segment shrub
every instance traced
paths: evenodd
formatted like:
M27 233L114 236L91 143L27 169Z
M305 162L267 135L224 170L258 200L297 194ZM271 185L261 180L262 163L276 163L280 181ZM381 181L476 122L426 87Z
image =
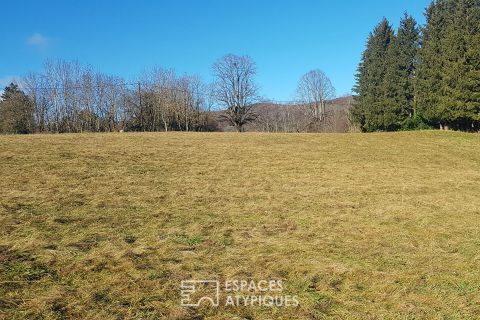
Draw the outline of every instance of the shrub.
M427 121L420 115L417 114L412 117L408 117L405 121L403 121L401 128L402 131L421 130L428 130L433 128L427 123Z

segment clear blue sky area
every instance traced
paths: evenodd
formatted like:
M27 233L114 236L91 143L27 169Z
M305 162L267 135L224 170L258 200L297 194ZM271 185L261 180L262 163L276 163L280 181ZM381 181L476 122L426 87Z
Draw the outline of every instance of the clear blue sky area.
M82 1L64 0L22 1L0 0L0 24L2 32L2 47L0 51L0 85L4 86L12 77L21 76L31 71L40 71L44 60L50 58L76 60L92 66L97 70L125 77L129 81L134 80L139 73L154 66L173 68L179 73L197 73L206 81L212 81L211 64L226 53L248 54L256 61L258 68L257 78L263 96L277 100L289 100L293 98L297 82L301 75L312 69L319 68L326 72L337 90L337 96L351 92L354 81L354 75L369 33L384 15L396 28L403 13L408 10L422 25L425 21L423 13L430 0L380 1L319 1L269 1L253 0L231 1L223 0L119 1Z

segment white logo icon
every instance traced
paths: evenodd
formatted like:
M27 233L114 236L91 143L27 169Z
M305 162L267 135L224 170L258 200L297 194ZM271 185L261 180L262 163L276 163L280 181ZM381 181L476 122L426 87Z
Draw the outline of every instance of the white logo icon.
M181 282L181 305L188 307L199 307L202 302L208 302L215 307L219 306L219 302L220 286L219 282L215 280L185 280ZM199 298L191 296L196 293L200 292L204 295L197 297Z

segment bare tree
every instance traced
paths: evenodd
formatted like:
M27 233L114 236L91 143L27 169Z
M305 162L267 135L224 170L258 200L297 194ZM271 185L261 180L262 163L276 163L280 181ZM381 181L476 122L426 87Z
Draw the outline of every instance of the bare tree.
M302 76L297 87L297 94L300 102L311 110L314 118L322 121L326 118L325 105L327 100L334 98L335 94L335 90L326 74L322 71L318 69L310 71Z
M227 107L224 116L238 132L242 131L244 125L256 119L256 115L253 109L254 103L258 98L258 86L254 83L254 78L256 74L256 65L252 59L248 56L237 56L232 54L228 54L213 64L213 71L215 78L213 92L214 97L223 107Z
M138 83L126 83L122 78L98 72L73 61L50 60L45 63L43 72L29 74L23 81L23 86L34 107L32 121L35 132L109 132L122 130L143 131L168 131L172 130L191 131L216 130L216 123L209 117L206 107L207 87L197 75L177 75L174 70L157 68L143 74Z
M24 80L24 86L27 93L34 103L36 132L53 132L116 131L125 111L123 108L125 104L126 86L123 79L92 71L90 67L85 67L74 61L49 60L44 65L44 73L30 73Z
M200 77L196 75L188 75L178 76L173 69L165 69L158 67L144 73L141 78L141 92L143 104L143 112L140 113L142 129L149 131L168 131L172 130L189 131L194 131L201 130L203 125L201 119L203 115L205 102L203 98L205 89Z

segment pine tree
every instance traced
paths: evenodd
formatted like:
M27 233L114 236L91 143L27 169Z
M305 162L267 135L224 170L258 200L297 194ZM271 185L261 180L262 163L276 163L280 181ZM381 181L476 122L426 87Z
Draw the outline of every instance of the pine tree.
M385 62L388 49L390 43L393 35L393 31L388 21L384 18L369 36L367 43L366 49L363 54L356 77L357 82L354 91L356 92L355 103L351 113L354 122L358 123L362 131L368 131L385 130L382 103L384 95L382 88L386 70Z
M386 72L382 88L384 95L382 100L383 118L383 128L390 131L400 129L407 118L413 116L414 106L414 80L417 63L416 61L419 47L419 39L420 33L414 18L405 13L404 18L401 20L397 35L393 37L386 56Z
M460 87L460 83L466 71L465 66L466 40L464 35L465 29L465 23L464 19L465 15L464 8L460 0L458 1L447 1L445 8L444 15L447 22L445 26L444 36L441 40L443 51L443 65L440 71L441 77L441 90L439 94L437 110L440 111L441 121L448 127L456 127L460 119L463 118L462 97L462 91Z
M23 91L19 89L18 85L12 83L6 87L1 97L0 106L0 132L7 133L29 133L33 132L33 116L34 110L32 101L27 97Z
M464 97L465 101L465 109L470 116L472 121L469 130L476 131L480 131L480 4L478 0L474 1L475 5L469 13L467 37L467 46L465 56L465 61L467 66L464 78L462 79L461 84L465 91Z
M422 46L419 52L419 64L416 81L415 110L432 123L440 123L441 114L437 108L441 90L441 83L442 53L443 55L441 41L443 37L445 21L442 11L443 1L431 2L425 13L427 24L423 31L422 40Z
M476 75L480 70L478 67L478 60L475 59L475 51L478 50L478 40L480 20L479 15L480 8L479 1L464 0L448 1L447 6L446 16L449 22L446 27L443 44L445 55L444 67L442 69L442 90L439 102L439 106L444 112L443 120L452 128L465 131L474 129L477 126L478 118L480 114L480 101L477 96L478 92L479 79Z
M479 54L480 26L480 0L440 0L432 2L426 11L427 23L423 35L416 89L416 110L431 122L442 128L452 128L462 130L478 130L480 121L480 58Z

